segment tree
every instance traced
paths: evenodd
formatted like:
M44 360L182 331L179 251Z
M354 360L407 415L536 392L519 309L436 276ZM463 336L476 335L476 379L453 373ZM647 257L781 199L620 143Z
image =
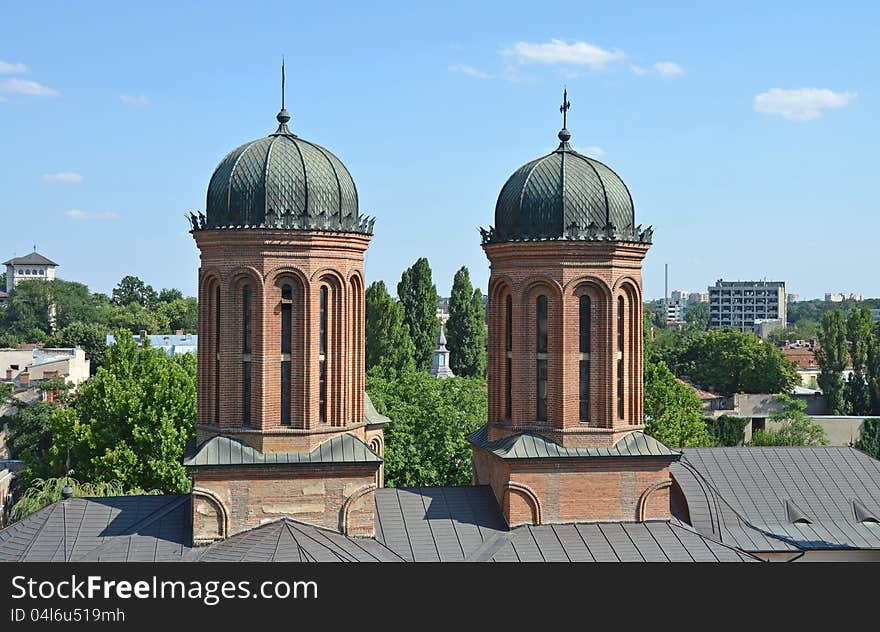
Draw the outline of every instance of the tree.
M880 458L880 419L876 418L869 418L864 420L863 428L859 439L855 442L854 447L874 458Z
M706 422L708 427L712 443L715 447L733 447L743 445L745 438L745 427L751 422L750 418L739 417L725 414L715 418L706 418Z
M706 424L702 417L702 404L692 388L678 381L666 365L662 362L658 364L649 363L645 366L644 377L644 405L646 420L646 433L671 448L688 447L707 447L713 444Z
M368 287L365 295L366 307L366 326L365 357L367 370L374 370L387 377L393 377L414 369L414 347L404 317L403 306L391 297L383 281L376 281Z
M427 258L419 258L412 267L404 271L397 287L398 298L403 306L405 319L415 348L414 358L417 370L426 370L430 368L439 328L439 322L436 316L437 304L437 292L431 278L431 271Z
M806 402L794 399L787 395L780 395L776 401L783 405L781 409L773 412L770 417L770 421L780 425L777 429L771 428L754 431L750 446L812 446L827 445L827 440L824 429L813 420L806 412Z
M708 303L695 303L688 305L685 314L685 320L689 326L701 331L706 331L710 320L709 307Z
M39 402L29 405L15 399L17 412L13 415L5 418L7 427L6 443L12 458L25 461L26 470L18 473L18 478L25 483L33 478L49 476L53 474L59 475L64 473L63 469L53 468L50 462L49 453L52 443L52 435L50 429L51 416L57 407L52 403Z
M385 482L389 487L467 485L471 483L471 448L465 437L485 423L487 412L487 395L485 381L470 377L456 377L438 380L421 371L411 371L393 378L386 378L373 375L368 375L367 390L377 410L394 420L385 429Z
M871 338L868 349L868 356L866 368L866 375L868 387L870 407L871 414L877 415L880 414L880 322L874 325Z
M148 309L152 307L158 299L158 295L152 287L146 284L136 276L128 275L123 278L112 292L112 299L115 304L121 306L136 304Z
M163 303L169 303L178 300L184 299L183 293L179 289L171 288L162 288L158 295L158 302Z
M74 322L59 330L49 342L54 346L66 348L79 347L83 349L87 358L90 362L90 371L93 375L104 362L106 357L106 342L107 328L94 323Z
M53 440L49 455L56 471L65 461L69 448L72 467L78 476L93 483L117 481L125 488L158 489L165 493L186 493L190 486L189 476L182 464L184 445L193 435L196 407L196 358L191 354L170 357L163 350L151 347L147 340L140 350L128 332L116 332L116 343L109 348L105 365L91 378L79 387L74 407L55 409L50 422Z
M684 360L680 362L694 381L704 387L712 387L722 393L729 395L739 392L746 393L788 393L799 380L796 367L776 346L764 343L752 333L744 333L730 329L715 329L701 336L685 351Z
M178 330L192 333L197 331L198 315L197 298L185 298L173 299L169 301L159 301L154 308L153 312L157 322L162 324L167 323L167 330L152 330L156 333L171 333Z
M866 375L866 367L868 359L868 352L873 342L872 329L873 319L869 308L861 307L850 311L847 320L846 334L849 345L849 354L852 361L853 371L846 383L844 391L844 395L848 412L854 415L863 415L870 413L870 400L869 387Z
M486 368L486 337L485 312L482 302L482 296L479 289L473 290L469 277L469 270L463 266L455 274L449 305L449 318L446 324L446 334L450 356L450 367L455 375L484 377Z
M75 322L94 322L98 315L88 289L84 284L57 279L47 280L29 280L20 282L10 294L9 305L6 311L4 326L18 336L32 336L34 330L39 329L47 335L51 334L52 326L50 319L50 304L54 305L54 325L57 330Z
M819 385L825 396L829 415L838 415L845 414L846 410L842 372L846 367L848 359L847 328L843 311L836 310L825 313L822 319L822 325L819 335L819 341L820 347L815 354L820 368Z

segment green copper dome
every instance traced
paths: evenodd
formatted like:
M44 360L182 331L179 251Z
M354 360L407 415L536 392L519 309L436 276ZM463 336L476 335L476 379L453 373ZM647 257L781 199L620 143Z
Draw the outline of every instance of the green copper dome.
M285 108L276 117L279 123L277 131L266 137L244 144L230 152L215 170L208 187L206 213L190 217L194 230L225 228L266 228L371 233L374 219L359 216L357 190L350 173L341 161L330 151L291 133L287 126L290 117Z
M496 204L494 227L483 231L483 243L556 239L651 242L652 229L641 230L635 223L634 206L629 190L619 176L602 162L578 153L568 144L572 134L564 127L558 134L560 144L556 150L526 164L513 173L502 188ZM568 108L567 93L561 111L565 114Z

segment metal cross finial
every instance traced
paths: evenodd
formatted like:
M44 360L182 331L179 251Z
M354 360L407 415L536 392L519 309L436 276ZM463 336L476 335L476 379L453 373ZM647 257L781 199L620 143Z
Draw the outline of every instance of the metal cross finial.
M285 109L285 63L283 55L282 57L282 70L281 74L282 78L282 110Z
M563 128L567 128L567 112L570 108L571 105L567 98L567 86L564 90L563 104L560 107L560 111L563 115Z

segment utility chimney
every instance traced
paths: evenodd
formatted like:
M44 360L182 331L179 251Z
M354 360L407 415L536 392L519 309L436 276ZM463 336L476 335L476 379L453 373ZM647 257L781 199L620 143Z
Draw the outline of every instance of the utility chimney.
M29 372L25 371L19 374L19 382L21 386L28 386L29 384L29 379L30 377Z

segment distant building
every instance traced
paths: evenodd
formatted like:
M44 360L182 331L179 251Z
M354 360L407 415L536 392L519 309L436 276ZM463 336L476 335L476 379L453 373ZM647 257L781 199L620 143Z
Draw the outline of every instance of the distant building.
M689 305L701 303L709 303L709 292L692 292L688 294L687 301Z
M446 347L447 342L445 336L442 322L437 340L437 347L433 353L432 366L430 370L430 376L442 379L455 376L449 365L449 352Z
M851 294L841 293L826 293L824 300L827 302L841 302L849 300L850 301L863 301L864 299L863 294L849 293Z
M32 388L35 382L59 377L75 386L88 379L90 372L90 363L82 348L41 348L27 345L27 348L11 349L0 349L0 381L13 384L16 391Z
M767 339L771 332L785 328L785 324L783 320L778 318L774 319L756 319L753 326L753 330L756 335L763 340Z
M436 311L437 319L442 323L440 324L445 325L449 318L449 303L450 299L441 297L437 299L437 309Z
M786 295L786 304L794 303L799 301L799 294L790 293Z
M665 304L666 320L666 325L673 325L684 322L684 317L686 310L686 302L680 298L672 298Z
M741 331L752 331L756 320L777 319L782 320L783 328L786 324L785 281L724 281L720 278L714 286L708 288L710 300L710 328L732 327Z
M10 293L21 281L34 279L45 280L53 280L55 276L55 268L59 265L35 251L30 254L21 257L17 257L4 262L6 269L6 294Z
M171 356L189 353L197 354L198 348L198 334L186 334L181 330L177 330L174 335L158 334L148 334L144 331L132 338L139 347L143 344L143 340L148 338L152 347L164 349L167 354ZM107 335L106 340L106 345L109 346L116 343L115 336L111 335Z
M673 290L670 294L671 301L676 301L683 304L687 303L687 298L690 293L686 290Z

